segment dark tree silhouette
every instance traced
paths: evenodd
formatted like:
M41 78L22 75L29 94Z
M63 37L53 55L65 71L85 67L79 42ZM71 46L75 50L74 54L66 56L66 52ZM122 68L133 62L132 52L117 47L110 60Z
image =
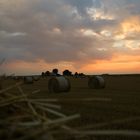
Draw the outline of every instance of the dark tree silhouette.
M68 70L64 70L63 73L64 76L72 76L72 72Z
M43 71L41 74L42 77L45 77L45 73Z
M46 71L45 74L45 76L50 76L52 74L48 71Z
M57 70L56 68L52 70L52 74L57 75L58 75L58 68Z
M74 75L77 79L78 76L78 73L76 71Z
M85 74L81 73L79 73L79 76L85 76Z

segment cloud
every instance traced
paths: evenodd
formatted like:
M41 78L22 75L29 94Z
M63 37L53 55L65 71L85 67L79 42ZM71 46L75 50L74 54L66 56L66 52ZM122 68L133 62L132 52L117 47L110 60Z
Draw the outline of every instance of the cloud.
M14 38L6 38L1 41L4 45L5 48L9 48L13 46L22 52L24 48L25 57L19 57L15 56L15 58L10 59L22 59L29 60L33 61L34 59L38 59L42 57L48 62L63 61L61 60L72 61L79 59L80 53L79 55L79 50L82 52L87 47L92 45L93 39L95 42L95 38L84 37L80 34L75 34L75 30L79 28L80 30L80 23L81 21L81 26L88 27L82 19L78 18L78 16L80 17L79 12L78 14L79 9L75 9L74 6L80 7L84 9L91 5L91 1L82 1L79 6L78 6L77 2L71 2L72 5L65 5L61 2L63 1L57 2L53 0L49 1L41 0L40 2L34 1L32 5L25 0L20 2L15 0L10 6L7 1L2 3L4 4L3 9L3 15L1 15L1 19L3 19L2 30L4 33L13 32L15 33L8 33L11 35L15 35ZM26 34L26 36L22 38L18 38L19 34ZM7 54L9 58L12 54ZM15 11L12 7L16 7ZM32 55L25 55L30 53ZM97 26L96 22L94 26Z
M0 17L1 21L0 26L0 59L5 58L12 63L18 60L21 61L33 63L42 60L50 65L59 63L63 64L65 62L72 64L76 69L77 65L82 66L81 67L91 62L92 63L98 60L111 60L115 52L120 53L137 54L137 50L139 49L139 39L138 34L140 33L139 28L139 20L138 16L140 12L138 7L139 7L140 2L136 0L133 2L130 0L123 0L125 1L117 0L58 0L60 1L52 0L19 0L13 0L9 2L8 0L1 0L0 5Z

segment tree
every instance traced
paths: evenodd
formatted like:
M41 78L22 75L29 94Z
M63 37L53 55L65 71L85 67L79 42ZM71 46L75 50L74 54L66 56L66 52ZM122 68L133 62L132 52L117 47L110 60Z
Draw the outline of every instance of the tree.
M75 72L74 76L77 78L79 74L76 72Z
M50 76L51 73L48 71L46 71L45 74L45 76Z
M64 76L71 76L72 74L72 72L68 70L64 70L63 73Z
M85 76L85 74L83 73L79 73L79 76Z
M41 75L43 77L45 77L45 73L43 71Z
M58 75L58 68L57 70L56 68L52 70L52 74L57 75Z

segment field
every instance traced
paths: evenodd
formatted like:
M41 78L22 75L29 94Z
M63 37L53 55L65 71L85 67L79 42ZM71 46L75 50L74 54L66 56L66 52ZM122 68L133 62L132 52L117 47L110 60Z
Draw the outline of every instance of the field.
M41 79L33 84L22 85L22 89L27 94L31 93L32 91L40 89L41 90L38 94L34 94L29 98L40 99L57 99L57 101L53 101L53 104L61 105L61 112L67 115L80 114L80 118L67 122L67 125L77 130L89 132L90 131L106 130L110 131L117 130L119 132L123 130L127 131L140 132L140 75L105 75L104 78L107 86L103 89L88 89L88 78L69 78L71 85L71 91L66 93L49 93L47 86L49 78ZM55 132L53 129L52 132L55 140L70 140L74 139L91 140L93 139L98 140L102 139L105 140L120 139L139 139L140 137L136 136L129 136L109 135L111 136L105 134L101 135L83 134L83 136L78 136L75 138L72 134L68 134L61 130ZM5 89L8 85L12 85L16 82L12 80L5 80L3 85ZM17 92L14 88L9 92L13 93Z

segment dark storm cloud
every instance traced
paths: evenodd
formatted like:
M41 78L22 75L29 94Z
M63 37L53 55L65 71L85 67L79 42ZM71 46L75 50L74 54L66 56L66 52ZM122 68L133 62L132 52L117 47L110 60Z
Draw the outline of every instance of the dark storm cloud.
M90 16L87 11L88 8L95 8L99 9L101 8L104 12L104 14L112 14L116 15L116 13L113 13L114 7L119 4L124 9L121 0L120 3L109 0L111 3L106 0L105 1L97 0L59 0L61 1L53 0L29 0L22 0L19 2L18 0L14 0L9 4L8 0L3 0L0 4L0 56L7 58L12 61L12 60L16 60L35 61L39 59L43 59L47 62L72 61L70 62L92 59L100 59L111 58L113 50L109 48L109 45L113 45L111 41L100 40L97 36L85 36L78 31L82 29L88 29L93 30L98 33L105 28L110 28L116 26L119 22L115 19L110 20L108 19L93 20ZM105 52L99 49L103 47L107 48ZM123 17L123 12L120 16ZM130 1L126 3L132 3ZM136 4L139 1L135 1ZM107 7L110 6L112 5L112 7Z

